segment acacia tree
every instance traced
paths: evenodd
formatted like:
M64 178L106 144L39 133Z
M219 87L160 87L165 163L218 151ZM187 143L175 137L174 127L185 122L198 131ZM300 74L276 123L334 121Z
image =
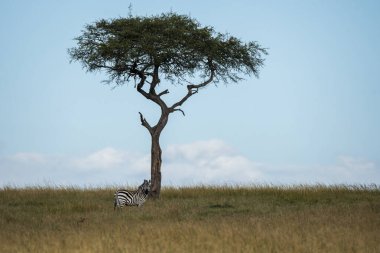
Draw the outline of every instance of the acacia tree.
M159 142L160 136L168 121L170 114L178 111L185 114L181 107L187 100L201 89L213 82L237 82L242 79L241 74L258 76L259 68L263 66L263 55L267 54L266 50L255 42L244 43L237 38L229 35L215 32L212 27L202 27L196 20L186 16L172 13L149 17L132 17L107 20L103 19L92 24L86 25L80 36L76 38L77 46L68 50L71 60L81 62L86 70L90 72L104 70L108 76L106 82L121 85L134 81L137 92L160 107L161 113L159 120L155 125L151 125L139 111L141 124L147 129L151 137L151 167L152 197L159 197L161 186L161 175L162 153ZM161 79L167 80L166 84L182 84L186 89L183 96L179 98L177 102L169 105L164 101L163 96L169 93L168 89L159 86ZM188 80L203 80L193 84Z

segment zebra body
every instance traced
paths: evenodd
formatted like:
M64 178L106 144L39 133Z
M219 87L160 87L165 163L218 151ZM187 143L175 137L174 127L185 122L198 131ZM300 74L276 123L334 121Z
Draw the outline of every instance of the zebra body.
M114 210L118 207L122 208L124 206L142 206L146 200L148 196L150 189L150 180L144 180L143 184L139 186L137 190L135 191L131 191L122 189L118 189L115 193L114 198Z

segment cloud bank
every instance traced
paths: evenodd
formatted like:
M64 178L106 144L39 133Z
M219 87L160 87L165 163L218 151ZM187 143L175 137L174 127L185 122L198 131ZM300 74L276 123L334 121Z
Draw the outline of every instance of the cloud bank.
M380 172L375 163L368 161L348 156L337 157L336 164L303 166L297 165L274 165L252 161L221 140L208 140L182 144L170 145L163 150L163 163L162 167L163 185L181 186L202 184L211 185L229 184L236 185L267 184L311 184L315 183L336 184L344 183L349 184L361 183L360 184L380 183ZM107 147L89 154L79 156L57 155L50 155L38 153L18 153L13 155L0 157L0 186L31 186L35 185L68 186L81 186L85 187L127 185L137 185L145 178L150 178L150 155Z

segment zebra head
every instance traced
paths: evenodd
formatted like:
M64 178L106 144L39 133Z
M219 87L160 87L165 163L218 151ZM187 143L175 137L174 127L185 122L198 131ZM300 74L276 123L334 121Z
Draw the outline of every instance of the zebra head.
M145 194L146 196L149 192L151 187L151 180L144 180L143 184L139 186L139 190Z

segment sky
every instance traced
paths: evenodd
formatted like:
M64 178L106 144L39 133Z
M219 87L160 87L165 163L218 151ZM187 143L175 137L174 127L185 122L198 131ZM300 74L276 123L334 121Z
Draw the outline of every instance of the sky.
M245 1L120 1L55 1L39 0L35 1L5 0L0 2L0 186L84 186L135 185L150 177L150 139L147 130L141 126L138 112L142 112L152 125L159 118L159 108L138 94L131 83L114 88L101 82L107 78L104 73L87 73L79 63L71 63L67 50L75 46L74 38L80 35L85 25L103 18L108 19L128 16L130 4L134 16L150 16L172 11L195 18L204 26L212 26L217 32L228 33L245 41L256 41L270 52L258 78L246 76L244 80L236 84L213 84L190 98L184 105L185 117L180 113L172 114L161 138L163 156L162 175L163 185L178 186L205 184L209 185L298 184L380 184L380 28L380 1L325 0ZM161 82L172 92L164 97L171 103L187 92L182 86Z

